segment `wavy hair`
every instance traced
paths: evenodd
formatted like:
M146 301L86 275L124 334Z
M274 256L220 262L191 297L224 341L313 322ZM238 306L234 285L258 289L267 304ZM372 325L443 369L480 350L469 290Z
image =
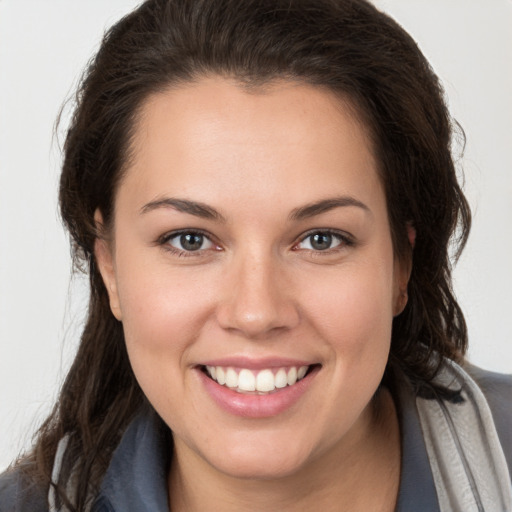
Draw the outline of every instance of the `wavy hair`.
M125 348L122 325L111 315L107 292L95 263L93 248L97 234L93 214L98 207L107 226L111 225L116 190L130 157L130 143L140 107L148 96L173 85L186 84L207 75L230 76L246 86L260 86L279 79L299 81L332 90L353 104L370 133L386 195L395 254L400 258L412 257L406 226L413 226L416 232L407 306L394 320L388 369L397 366L416 382L429 382L435 376L441 356L459 360L465 352L467 341L466 323L452 291L450 249L459 255L469 234L470 210L459 185L451 150L454 124L446 109L441 84L414 41L397 23L365 0L148 0L106 32L100 49L86 70L77 93L74 113L65 142L63 166L60 183L60 210L71 239L75 265L90 274L90 299L87 319L77 353L53 411L40 430L30 460L30 471L41 478L45 486L53 485L71 510L85 511L87 499L98 485L123 430L145 399L131 369ZM51 483L51 471L58 441L66 434L70 440L59 482ZM71 472L76 483L71 494L64 491Z

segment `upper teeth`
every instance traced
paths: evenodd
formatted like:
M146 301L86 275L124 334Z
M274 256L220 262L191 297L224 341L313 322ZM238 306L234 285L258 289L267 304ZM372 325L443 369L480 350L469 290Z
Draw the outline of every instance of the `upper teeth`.
M254 371L247 369L236 369L232 367L210 366L206 366L207 371L210 376L220 384L243 392L255 392L267 393L273 391L277 388L282 388L293 385L304 377L308 370L308 366L268 369Z

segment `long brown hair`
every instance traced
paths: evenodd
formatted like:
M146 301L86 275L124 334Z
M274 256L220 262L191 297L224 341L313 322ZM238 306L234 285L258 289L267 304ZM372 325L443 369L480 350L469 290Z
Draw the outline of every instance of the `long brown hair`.
M438 370L439 356L457 359L463 356L467 341L466 325L451 288L450 241L456 231L454 253L463 249L470 226L470 211L458 183L451 151L453 123L447 111L440 83L414 41L398 24L364 0L148 0L108 31L98 53L87 68L76 97L76 106L65 144L60 189L60 212L70 235L76 267L85 268L90 277L90 300L87 320L77 354L52 413L41 428L31 457L31 471L48 485L57 444L64 434L70 438L58 487L62 500L71 502L76 510L84 510L86 498L98 485L120 436L144 398L130 367L124 343L122 326L110 312L107 294L95 263L93 249L97 235L93 213L99 207L107 227L111 225L116 190L130 157L131 134L142 102L151 94L175 84L191 82L208 74L229 76L248 86L260 85L276 79L297 80L329 89L352 101L371 134L386 194L395 253L400 258L411 256L406 226L414 226L416 236L408 303L403 313L394 319L389 366L399 366L412 380L429 382ZM77 484L67 498L63 490L72 470Z

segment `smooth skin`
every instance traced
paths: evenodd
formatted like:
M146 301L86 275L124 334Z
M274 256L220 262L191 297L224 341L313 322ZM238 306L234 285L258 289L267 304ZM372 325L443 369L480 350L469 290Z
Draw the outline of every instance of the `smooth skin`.
M394 255L384 192L367 132L349 104L325 89L295 82L278 82L251 91L230 79L214 76L153 95L143 104L132 143L133 156L117 191L113 228L96 242L96 257L109 294L112 312L123 325L129 357L138 382L154 408L173 431L175 448L169 476L170 508L183 511L393 511L398 493L400 466L399 427L393 401L387 389L378 389L389 355L392 319L403 310L409 271ZM223 410L205 390L199 368L206 361L229 357L301 359L320 368L299 400L280 414L266 418L244 418ZM98 210L95 218L101 228L103 218Z

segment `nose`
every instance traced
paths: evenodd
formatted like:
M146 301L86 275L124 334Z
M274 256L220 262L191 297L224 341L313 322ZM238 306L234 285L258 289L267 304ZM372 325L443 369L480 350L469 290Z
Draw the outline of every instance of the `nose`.
M236 261L232 261L224 283L222 297L217 310L217 318L221 327L251 339L261 339L282 331L289 330L298 325L300 318L300 313L297 305L293 299L290 280L285 277L282 266L270 256L246 255L238 257Z

